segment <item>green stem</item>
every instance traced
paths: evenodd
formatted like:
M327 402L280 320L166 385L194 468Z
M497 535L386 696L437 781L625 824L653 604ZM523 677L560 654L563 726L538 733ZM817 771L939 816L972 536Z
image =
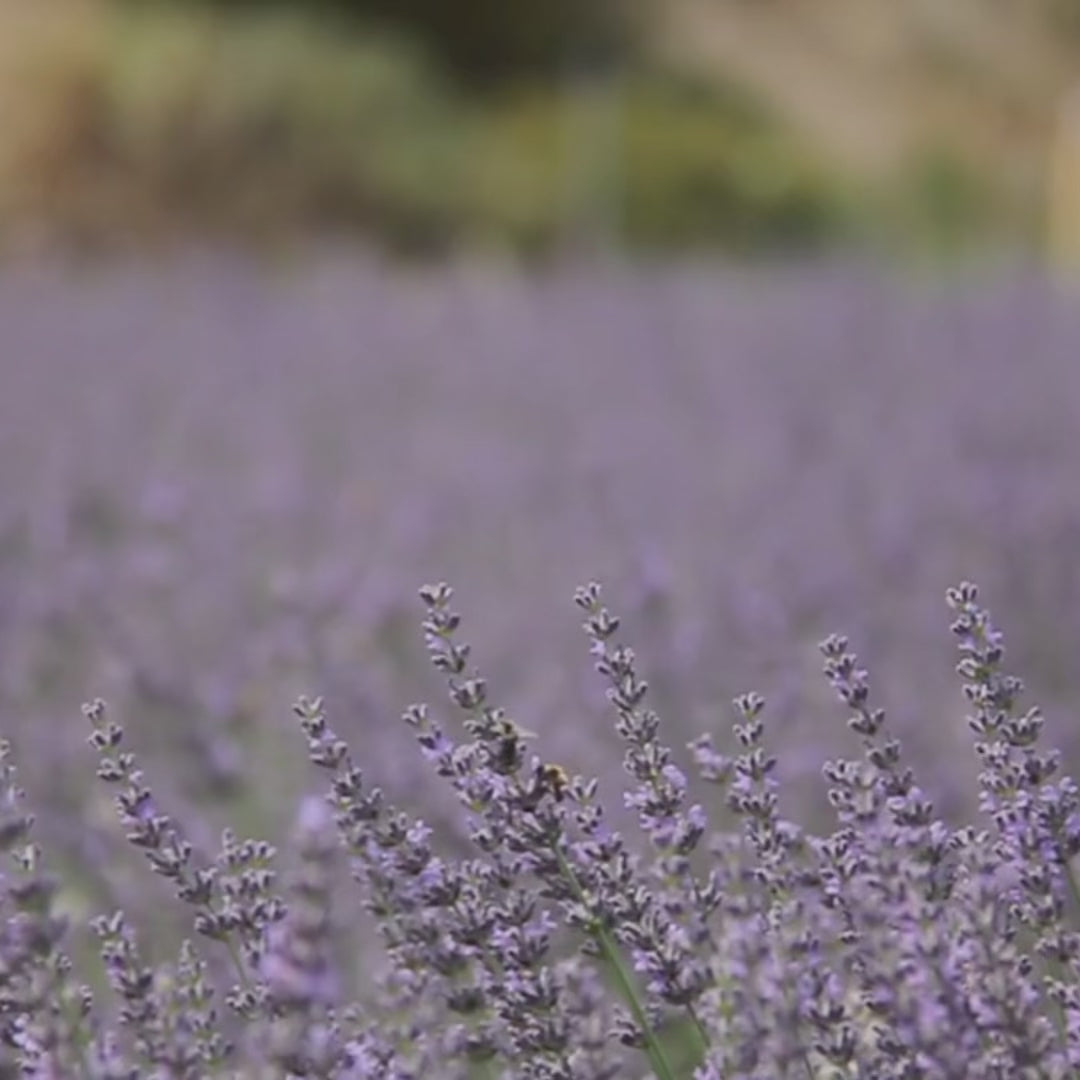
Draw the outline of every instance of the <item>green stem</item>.
M675 1073L649 1020L640 999L632 977L624 963L619 946L602 922L598 922L592 931L614 972L620 991L644 1037L649 1059L659 1080L675 1080ZM587 899L572 868L566 860L563 851L555 844L553 849L562 871L580 903L587 908Z
M701 1049L703 1054L707 1052L711 1046L711 1040L692 1003L686 1006L687 1012L690 1017L701 1042Z

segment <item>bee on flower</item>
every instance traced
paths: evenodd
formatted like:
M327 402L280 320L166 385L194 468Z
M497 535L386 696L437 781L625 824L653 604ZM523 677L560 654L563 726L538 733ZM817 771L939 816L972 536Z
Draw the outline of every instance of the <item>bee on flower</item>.
M564 767L554 763L546 763L537 765L536 774L537 784L551 794L556 801L563 801L571 785L570 776Z

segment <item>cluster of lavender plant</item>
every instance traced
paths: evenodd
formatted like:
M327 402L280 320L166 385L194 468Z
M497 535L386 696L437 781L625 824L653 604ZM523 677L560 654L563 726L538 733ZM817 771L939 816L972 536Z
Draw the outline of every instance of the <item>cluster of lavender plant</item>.
M593 574L621 597L626 631L648 658L649 698L677 755L747 685L763 692L779 814L818 835L835 827L820 762L850 753L819 668L818 641L840 624L858 641L910 766L950 829L976 822L978 765L942 649L937 595L963 576L979 580L1013 634L1016 665L1048 708L1047 737L1075 774L1080 746L1063 718L1080 691L1077 456L1080 306L1030 275L929 289L840 266L756 271L709 268L566 267L531 277L478 266L403 273L329 255L275 275L222 255L140 268L5 267L0 274L0 316L5 342L0 400L0 709L36 818L34 834L64 884L55 901L72 922L68 949L99 997L133 933L149 967L178 960L176 986L199 1001L189 905L116 829L110 792L87 770L78 703L100 693L153 786L154 815L168 813L199 872L216 865L234 900L271 870L303 876L302 844L286 840L311 784L285 703L317 687L334 728L392 802L428 824L386 818L384 826L457 861L477 854L455 783L436 784L412 741L433 721L390 722L403 701L435 692L407 599L416 580L454 580L470 597L473 638L496 696L515 703L515 724L538 735L524 750L599 779L607 823L638 860L656 835L677 847L686 828L663 817L680 797L721 831L738 836L741 811L685 761L652 792L650 749L637 746L632 800L621 800L619 761L637 721L608 722L620 656L607 656L607 687L583 669L560 597ZM328 867L348 916L333 926L338 1001L359 999L387 949L380 910L357 911ZM380 994L399 997L402 1033L437 1006L392 964ZM224 995L243 984L224 942L200 953L206 982ZM664 907L692 888L674 866L651 884ZM270 1033L224 1010L225 1037L265 1044ZM646 949L644 988L671 968L673 957L624 941L627 956ZM92 916L122 909L103 967ZM602 984L578 983L583 1002L606 995L617 970L605 959ZM230 929L240 963L262 928ZM560 961L582 930L557 922ZM663 1016L659 1030L693 1033L694 1019ZM274 1022L275 1039L306 1023L302 1011ZM740 752L734 731L716 733L717 753ZM717 946L746 950L737 922ZM453 973L467 998L482 971ZM245 846L243 836L274 843L282 857ZM262 897L265 913L282 912L283 895ZM700 842L689 858L696 872L709 861Z
M595 584L575 596L624 751L622 799L638 821L637 841L612 824L597 780L534 752L531 734L490 698L488 684L475 668L446 584L422 589L429 660L443 677L457 718L447 724L422 705L403 714L432 775L455 792L469 840L465 854L441 852L415 809L393 805L367 777L355 750L336 735L321 701L301 699L293 710L326 794L304 800L295 827L295 867L280 881L273 846L225 831L215 851L201 851L159 803L118 722L100 699L84 708L100 782L110 789L122 833L186 907L190 931L173 958L153 957L122 909L89 918L108 986L94 989L71 959L71 918L62 912L62 885L47 868L6 742L0 749L0 908L0 1076L48 1078L330 1078L509 1077L580 1080L636 1075L701 1080L1062 1078L1080 1076L1080 902L1073 859L1080 851L1080 790L1040 742L1042 714L1019 704L1023 684L1005 668L1002 638L970 583L947 592L979 772L980 817L976 825L950 826L918 785L846 639L834 634L820 644L825 669L863 753L824 765L834 828L820 836L781 815L764 699L754 692L735 699L737 754L724 755L709 732L689 745L696 770L722 793L732 824L718 829L690 792L633 654ZM344 992L341 924L362 909L375 920L384 957L353 999ZM335 887L347 866L349 888Z
M604 724L557 725L549 717L601 713L602 695L575 671L564 618L548 599L597 574L625 598L625 619L651 656L654 693L683 740L745 684L761 687L784 745L785 790L823 811L814 777L819 754L839 749L809 675L817 640L838 623L858 637L896 707L895 722L933 793L957 814L963 726L934 642L934 596L965 575L980 581L1018 636L1019 662L1046 702L1068 701L1080 688L1073 652L1080 610L1080 490L1075 483L1080 309L1033 278L925 291L839 266L792 272L570 268L535 278L465 267L408 276L331 257L277 277L221 256L149 268L4 270L0 283L5 348L0 420L0 697L22 751L24 782L56 791L40 821L54 843L109 845L82 779L78 741L49 737L91 689L141 720L132 734L148 761L167 759L176 796L206 808L211 835L234 812L270 818L275 836L288 827L281 800L262 798L257 776L272 767L295 798L303 776L288 767L289 730L266 719L284 701L316 685L396 795L423 781L403 736L379 723L424 676L403 601L416 580L451 579L469 593L490 675L562 752L603 766L615 747ZM73 814L95 822L93 841L63 828ZM1075 739L1065 730L1053 734L1071 759Z

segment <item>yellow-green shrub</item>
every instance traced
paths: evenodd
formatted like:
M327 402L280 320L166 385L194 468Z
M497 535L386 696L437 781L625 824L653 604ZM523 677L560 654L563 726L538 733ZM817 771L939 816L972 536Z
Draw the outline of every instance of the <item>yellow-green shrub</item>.
M610 240L648 248L711 244L742 248L821 243L844 227L846 211L838 182L813 164L808 153L738 101L673 91L666 77L637 77L578 100L544 91L507 101L486 120L483 143L474 160L475 219L528 244L563 239L575 226L606 232Z

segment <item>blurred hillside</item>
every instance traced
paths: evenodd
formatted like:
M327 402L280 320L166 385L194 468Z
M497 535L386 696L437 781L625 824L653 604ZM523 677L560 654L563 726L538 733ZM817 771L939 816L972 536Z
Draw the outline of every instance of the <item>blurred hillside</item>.
M950 213L949 186L966 187L995 203L1000 213L1041 218L1050 162L1060 130L1062 104L1072 85L1080 85L1080 5L1074 0L1041 0L1016 6L988 0L904 0L818 0L810 5L781 0L671 0L669 52L702 73L723 71L852 173L886 188L899 176L938 194L942 214ZM1080 190L1080 174L1072 175L1072 183Z
M989 0L816 0L639 0L632 9L615 9L613 0L519 3L508 21L506 5L467 0L451 9L441 0L326 0L306 4L145 0L0 0L0 241L10 249L52 239L110 246L222 237L268 240L326 234L372 238L394 249L427 253L478 247L534 252L601 244L656 251L708 247L743 253L847 244L914 254L1042 249L1047 240L1066 259L1080 250L1080 131L1063 140L1063 104L1080 75L1080 5L1071 0L1005 5Z

